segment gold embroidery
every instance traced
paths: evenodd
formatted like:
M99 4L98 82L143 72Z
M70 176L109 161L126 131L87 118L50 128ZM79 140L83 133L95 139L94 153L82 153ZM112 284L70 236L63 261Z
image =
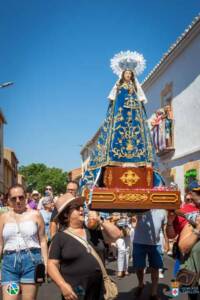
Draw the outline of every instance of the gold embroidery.
M91 160L93 163L89 168L90 170L107 165L121 165L125 162L119 160L125 160L127 162L133 159L138 160L138 161L132 163L132 166L145 166L149 163L153 162L153 158L152 147L150 138L150 132L148 127L148 123L144 120L142 103L137 100L137 94L131 88L132 84L124 83L122 86L118 87L118 94L122 88L130 91L125 99L126 104L131 107L124 108L123 104L118 109L117 113L114 114L115 106L115 101L113 101L109 108L105 121L100 132L99 139L98 137L99 142L92 156ZM133 125L133 117L137 124ZM125 108L126 114L122 115Z

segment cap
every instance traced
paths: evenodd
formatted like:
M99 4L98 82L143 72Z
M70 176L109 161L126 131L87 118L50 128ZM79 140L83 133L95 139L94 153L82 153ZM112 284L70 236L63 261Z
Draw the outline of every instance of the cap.
M192 181L189 185L189 190L191 191L195 191L193 192L198 191L200 192L200 183L197 181Z
M33 190L32 195L39 195L39 192L37 190Z
M53 202L53 198L49 196L45 196L42 201L42 205L46 205L52 203Z

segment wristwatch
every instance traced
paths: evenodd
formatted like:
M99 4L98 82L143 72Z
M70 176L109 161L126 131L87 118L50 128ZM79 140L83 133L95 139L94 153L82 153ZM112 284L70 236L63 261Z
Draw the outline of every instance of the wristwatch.
M194 234L198 236L199 239L200 237L200 231L198 229L194 228L193 227L192 231Z

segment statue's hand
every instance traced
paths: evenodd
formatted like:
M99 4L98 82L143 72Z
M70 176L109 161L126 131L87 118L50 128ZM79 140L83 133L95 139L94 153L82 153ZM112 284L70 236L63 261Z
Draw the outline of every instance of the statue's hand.
M134 92L134 88L132 87L130 88L129 89L129 94L133 94Z

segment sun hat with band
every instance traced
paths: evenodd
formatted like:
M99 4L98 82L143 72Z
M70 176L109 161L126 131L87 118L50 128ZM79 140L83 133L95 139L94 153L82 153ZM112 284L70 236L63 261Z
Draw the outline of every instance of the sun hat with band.
M78 196L74 197L71 193L66 193L57 199L57 200L55 204L56 208L58 212L55 217L54 219L56 220L60 215L67 207L72 205L74 204L83 205L85 198L80 196Z

